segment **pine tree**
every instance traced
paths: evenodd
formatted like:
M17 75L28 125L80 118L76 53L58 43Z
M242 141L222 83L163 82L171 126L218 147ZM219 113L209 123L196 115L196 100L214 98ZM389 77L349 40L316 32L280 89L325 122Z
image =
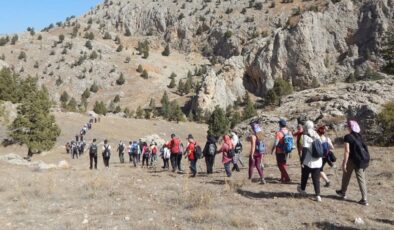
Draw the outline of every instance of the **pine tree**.
M105 102L100 101L96 101L93 109L94 112L101 115L106 115L107 111L107 109L104 103Z
M139 64L137 70L137 72L142 73L144 69L143 68L141 64Z
M208 122L208 134L211 135L212 135L217 138L221 136L227 132L230 124L228 119L225 115L225 113L223 109L222 109L218 106L216 106L213 112L210 116Z
M27 145L29 158L34 152L38 153L50 150L55 145L57 138L60 134L61 131L55 122L55 117L49 113L52 104L47 91L45 88L37 89L37 85L33 84L28 96L24 97L21 104L18 107L18 115L9 128L10 136L15 143L23 144Z
M246 105L244 109L243 115L243 119L245 120L253 117L257 115L257 111L256 110L255 105L252 100L251 100L249 96L247 96L246 101L245 100Z
M122 112L121 111L121 107L119 105L117 106L116 107L114 111L115 114L118 113Z
M72 97L68 103L66 107L68 111L76 112L77 110L77 100L76 102L75 98Z
M193 82L191 77L188 77L186 82L184 86L184 92L185 94L189 94L191 91L193 87Z
M148 72L145 70L144 69L141 75L142 78L147 79L149 78Z
M265 98L266 104L267 105L277 105L278 103L278 97L275 92L274 90L270 89L270 91L269 89Z
M164 117L165 118L167 118L169 115L169 98L166 90L163 94L163 95L160 101L161 104L160 115Z
M118 103L120 100L120 96L118 95L116 95L113 100L114 103Z
M87 87L81 96L82 98L87 99L90 97L90 91Z
M116 79L116 84L119 85L123 85L125 83L125 79L123 74L122 72L117 80Z
M182 80L181 78L178 83L178 85L177 92L182 96L184 95L185 89L185 85Z
M232 114L231 119L231 123L230 128L233 128L242 121L242 119L241 114L237 111L236 111Z
M60 102L61 102L63 107L65 107L65 106L69 99L69 96L67 92L65 90L60 97Z
M168 88L170 88L171 89L176 87L176 83L174 78L172 78L169 85L168 84Z
M170 48L169 44L167 44L163 52L162 53L163 56L169 56L170 54Z

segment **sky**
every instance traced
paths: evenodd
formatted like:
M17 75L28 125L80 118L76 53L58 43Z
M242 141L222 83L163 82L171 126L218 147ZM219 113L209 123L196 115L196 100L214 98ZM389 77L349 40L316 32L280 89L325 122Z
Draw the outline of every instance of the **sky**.
M37 32L52 23L55 24L56 22L63 21L68 17L73 15L75 16L79 16L83 14L93 7L104 0L2 0L0 10L0 34L8 34L26 31L27 27L33 27Z

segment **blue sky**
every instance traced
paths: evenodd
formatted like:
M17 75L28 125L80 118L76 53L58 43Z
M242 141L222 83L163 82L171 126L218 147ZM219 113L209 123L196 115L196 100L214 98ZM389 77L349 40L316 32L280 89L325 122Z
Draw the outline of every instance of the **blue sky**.
M51 23L55 23L59 21L64 21L66 17L74 15L79 16L86 12L91 8L102 2L102 0L5 0L1 1L0 14L0 34L14 33L26 31L27 26L34 27L37 32Z

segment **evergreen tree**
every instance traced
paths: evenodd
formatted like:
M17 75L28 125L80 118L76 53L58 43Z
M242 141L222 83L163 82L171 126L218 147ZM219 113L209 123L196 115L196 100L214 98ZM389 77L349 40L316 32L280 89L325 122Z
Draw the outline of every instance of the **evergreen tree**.
M49 113L52 104L47 91L45 88L37 89L37 85L33 84L28 96L23 98L22 102L18 107L18 115L9 128L10 136L14 142L27 145L28 151L29 158L34 152L38 153L50 150L55 145L57 138L60 134L61 131L55 122L55 117Z
M62 105L62 107L66 107L65 106L67 103L69 99L69 96L67 92L65 90L60 97L60 101Z
M81 96L83 99L88 99L90 96L90 91L87 87Z
M169 98L167 92L168 91L165 91L162 97L160 102L161 104L160 115L164 117L165 118L167 118L169 115L169 103L170 105Z
M169 56L170 54L170 48L169 44L167 44L163 52L162 53L163 56Z
M119 105L115 107L114 113L117 114L115 113L120 113L121 111L121 107Z
M137 72L142 73L144 69L143 68L141 64L139 64L137 70Z
M91 92L96 93L98 92L99 88L97 84L96 83L95 81L91 86L90 89Z
M257 111L256 110L255 105L252 100L251 100L249 96L247 98L245 109L244 107L243 118L245 120L251 118L257 115Z
M277 105L278 103L278 97L273 89L269 89L265 98L266 105Z
M178 76L173 72L172 72L169 78L172 79L176 80L174 79Z
M76 112L77 110L77 100L76 102L75 98L72 97L68 103L66 107L68 111Z
M233 128L242 121L242 119L241 114L237 111L236 111L232 114L231 119L231 121L230 128Z
M116 79L116 84L119 85L123 85L125 83L125 79L123 74L122 72L117 80Z
M131 36L131 32L129 28L129 27L126 26L124 35L127 37Z
M383 66L383 71L387 73L388 74L394 74L394 34L393 30L394 28L392 25L388 30L388 31L384 37L383 47L381 51L383 58L386 62L385 66Z
M118 95L116 95L113 100L114 103L118 103L120 100L120 96Z
M177 93L178 92L182 97L184 94L185 90L185 86L181 78L178 83Z
M226 133L229 129L229 125L230 125L228 118L225 116L225 112L218 106L216 106L213 112L209 118L208 123L208 134L211 135L212 135L217 138L221 136Z
M184 92L185 94L189 94L191 91L193 87L193 82L191 77L188 77L184 86Z
M156 109L156 103L154 99L152 97L149 104L149 109L153 110Z
M96 101L94 105L93 111L98 114L102 115L106 115L107 111L107 109L103 101Z
M141 75L142 78L147 79L149 78L148 72L145 70L144 69Z
M85 47L88 48L90 50L92 50L93 47L91 42L89 39L87 42L86 40Z
M169 85L168 84L168 88L170 88L171 89L176 87L175 79L173 78L172 78Z
M169 114L170 112L168 119L171 121L175 121L179 122L180 121L184 121L184 116L182 111L180 107L176 101L174 100L170 102L169 109Z

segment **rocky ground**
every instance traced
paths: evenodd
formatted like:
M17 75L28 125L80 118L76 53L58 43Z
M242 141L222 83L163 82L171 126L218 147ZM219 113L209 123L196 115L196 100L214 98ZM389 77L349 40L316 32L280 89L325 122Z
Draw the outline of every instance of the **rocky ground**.
M17 166L0 160L0 201L2 205L2 213L0 217L0 226L5 229L196 229L392 229L394 224L392 214L394 210L392 190L393 185L393 148L371 148L372 162L367 174L370 206L366 207L356 204L360 197L355 177L352 178L349 193L349 200L341 201L335 195L335 189L339 187L340 178L342 173L340 169L325 168L333 185L329 188L322 188L322 203L313 202L313 196L301 197L296 193L296 187L300 180L300 169L295 155L290 160L290 172L293 182L285 185L277 182L279 172L275 165L274 156L267 155L265 161L265 173L268 184L264 185L257 184L257 179L251 182L246 180L247 169L243 168L230 179L226 178L218 155L214 175L206 176L203 172L205 168L202 161L199 161L199 175L195 178L189 178L188 174L175 174L156 168L132 168L129 163L121 164L115 154L111 157L111 169L104 169L100 158L99 169L91 172L88 168L88 158L86 154L78 160L73 160L64 153L63 143L73 136L87 116L76 114L60 114L55 115L62 126L62 134L56 148L52 151L34 157L33 160L56 165L62 160L66 160L71 168L61 169L41 170L35 167ZM87 139L109 137L111 144L122 137L135 138L156 133L167 140L171 129L182 137L191 131L201 142L205 136L206 126L194 124L177 124L158 121L126 120L118 118L104 118L99 124L95 124L93 130L87 134ZM0 148L1 156L14 153L24 156L25 150L21 147ZM341 145L337 147L338 160L342 159ZM364 224L355 224L355 218L361 218ZM309 183L307 190L309 194L313 194L312 187ZM183 159L184 167L187 173L187 163Z

